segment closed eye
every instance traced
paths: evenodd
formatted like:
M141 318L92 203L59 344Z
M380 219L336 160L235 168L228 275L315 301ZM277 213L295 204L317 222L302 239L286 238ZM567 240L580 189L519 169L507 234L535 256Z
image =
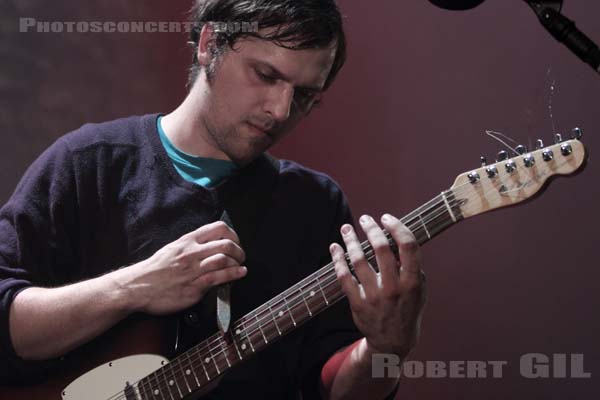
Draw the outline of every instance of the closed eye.
M266 83L272 84L276 82L277 80L277 78L263 73L258 70L255 69L255 72L257 76L258 76L260 80Z

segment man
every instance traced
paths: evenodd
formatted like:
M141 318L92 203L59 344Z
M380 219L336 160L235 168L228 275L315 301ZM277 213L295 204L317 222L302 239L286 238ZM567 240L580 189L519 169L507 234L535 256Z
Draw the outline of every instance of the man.
M49 368L61 368L60 357L95 339L130 314L175 315L182 312L193 317L186 328L194 334L214 327L214 302L208 300L216 286L235 281L232 290L233 319L253 309L333 259L339 281L351 307L341 302L226 375L211 395L218 399L244 395L260 398L293 398L301 393L306 398L351 399L392 397L399 378L372 378L371 356L380 352L405 358L416 343L424 297L420 256L414 237L397 219L386 214L381 221L399 246L399 264L379 224L369 216L360 217L360 224L374 249L378 273L372 268L361 249L344 196L331 178L293 163L263 154L310 112L344 63L345 43L340 14L332 0L263 0L247 1L215 0L198 2L195 9L194 58L188 96L178 108L166 115L147 115L82 127L58 140L30 168L0 214L0 274L2 374L8 381ZM228 32L217 29L219 21L258 22L259 32ZM356 274L351 275L340 244L342 238ZM225 213L231 217L233 228L218 220Z

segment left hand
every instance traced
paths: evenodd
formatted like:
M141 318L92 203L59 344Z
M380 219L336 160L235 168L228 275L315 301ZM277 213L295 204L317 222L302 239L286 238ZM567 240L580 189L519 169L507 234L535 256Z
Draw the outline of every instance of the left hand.
M393 353L405 358L418 341L422 311L425 301L425 288L422 269L422 260L419 246L414 236L406 226L393 216L387 214L382 217L382 223L399 247L399 262L390 247L388 241L379 225L370 217L365 215L360 218L360 223L374 251L379 273L373 269L366 258L356 234L351 225L347 224L341 227L342 234L356 277L352 275L345 260L343 247L335 243L330 246L330 252L335 265L336 273L344 292L348 297L354 321L358 329L365 335L368 347L375 353Z

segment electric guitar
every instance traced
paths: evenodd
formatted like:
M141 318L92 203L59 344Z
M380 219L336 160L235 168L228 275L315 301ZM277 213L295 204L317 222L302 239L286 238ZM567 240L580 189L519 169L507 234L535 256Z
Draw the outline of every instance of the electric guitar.
M98 347L95 354L87 353L78 367L61 372L48 381L24 387L8 386L0 387L0 397L10 399L54 399L119 400L136 400L141 399L166 400L199 398L214 387L223 374L344 297L331 262L233 323L229 335L214 334L170 361L160 355L146 354L131 355L138 353L168 354L160 347L146 345L150 343L164 343L165 332L149 339L148 332L159 332L140 324L137 330L119 325L109 334L110 338L124 338L107 341L106 347ZM522 145L517 148L515 157L509 158L504 151L496 162L459 175L452 186L404 217L401 221L408 226L421 245L459 221L489 211L518 204L539 194L552 177L563 175L570 175L582 169L586 160L586 151L580 139L582 133L576 128L571 140L563 140L558 136L555 144L545 147L538 141L537 149L528 153ZM369 261L375 257L369 242L365 241L361 247ZM385 232L391 247L397 248L389 233Z

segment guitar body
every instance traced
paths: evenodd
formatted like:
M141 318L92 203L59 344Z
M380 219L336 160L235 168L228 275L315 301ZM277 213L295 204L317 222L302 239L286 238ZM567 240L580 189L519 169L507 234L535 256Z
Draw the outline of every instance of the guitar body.
M6 386L0 387L0 399L52 400L69 399L107 399L117 392L123 390L127 381L132 383L162 366L173 353L175 336L175 324L173 320L135 315L121 322L105 334L71 354L67 355L58 368L39 382L31 384ZM82 384L86 385L89 389L82 389ZM117 389L113 390L116 384Z

